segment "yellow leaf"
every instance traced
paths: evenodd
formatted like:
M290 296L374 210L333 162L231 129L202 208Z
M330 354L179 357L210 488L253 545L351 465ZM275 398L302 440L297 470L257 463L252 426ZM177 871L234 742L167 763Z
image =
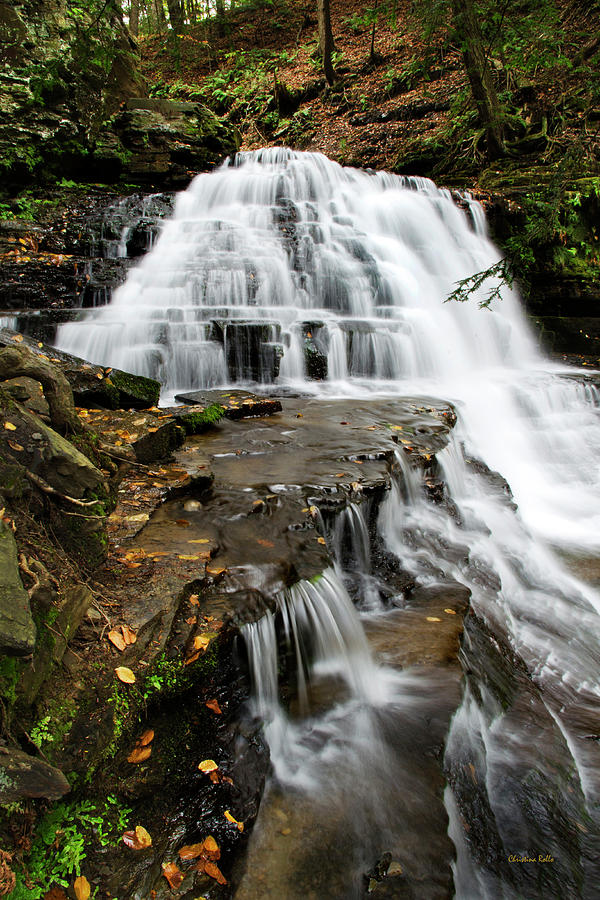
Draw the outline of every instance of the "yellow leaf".
M17 343L23 342L23 336L20 334L16 335L11 339L15 342L19 342Z
M210 539L204 538L200 539L196 539L186 541L192 544L203 544L210 543Z
M17 427L12 422L6 421L4 423L4 427L6 430L15 431Z
M12 449L17 452L20 452L24 450L23 446L21 445L17 442L9 439L8 444L11 448Z
M198 766L199 770L206 774L218 770L218 765L213 759L207 759L200 762Z
M120 651L124 650L126 646L126 643L120 630L118 629L112 629L107 636L108 640ZM118 669L117 672L118 675Z
M224 815L227 820L231 823L236 825L240 834L244 829L244 824L233 817L229 810L225 810Z
M452 615L456 615L456 611L452 609L448 608L445 608L444 611L447 614Z
M216 565L211 566L207 565L206 568L206 573L213 576L217 576L225 572L226 568L222 566Z
M88 900L91 892L90 884L85 876L80 876L74 881L73 887L77 900Z
M205 634L197 635L194 639L194 648L197 650L206 650L210 642L210 637Z
M198 560L200 556L196 555L188 555L178 554L178 559L186 561Z
M442 620L438 617L431 616L427 616L426 619L427 621L432 622L439 622Z
M135 683L136 677L132 670L126 667L118 667L114 669L119 680L124 683L131 684Z
M317 537L317 542L325 546L326 542L325 538L321 537Z
M148 849L152 844L152 839L150 835L143 826L137 825L133 831L126 831L122 837L123 842L132 849L137 850Z

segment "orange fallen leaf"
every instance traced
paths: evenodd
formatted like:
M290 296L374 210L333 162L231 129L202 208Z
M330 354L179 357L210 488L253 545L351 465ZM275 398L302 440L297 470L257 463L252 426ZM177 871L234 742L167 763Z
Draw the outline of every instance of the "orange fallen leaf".
M135 683L136 677L132 670L126 667L115 667L115 672L120 681L124 683L131 684Z
M198 764L198 769L206 774L216 771L218 767L217 763L211 759L207 759L202 761Z
M445 608L444 611L447 614L452 615L456 615L456 611L452 609L448 608Z
M213 699L206 702L206 707L218 715L222 715L222 711L217 700L218 699Z
M107 635L108 640L120 651L123 651L126 647L126 643L123 637L122 632L118 629L112 629Z
M223 574L226 570L225 566L213 565L206 565L206 573L212 576L217 576Z
M15 431L18 427L11 422L7 421L4 422L4 427L6 430Z
M219 869L216 863L210 862L205 862L202 871L210 877L217 881L217 883L222 884L227 884L227 880Z
M20 334L13 336L12 340L15 342L19 342L17 343L23 342L23 336Z
M23 451L24 447L17 442L9 439L8 444L14 451L19 452Z
M235 824L239 832L243 832L244 828L244 824L233 817L229 810L225 810L224 816L229 823Z
M275 544L271 541L266 539L259 539L261 538L257 539L257 543L264 547L273 548Z
M162 874L166 879L173 890L178 890L184 879L184 876L175 863L171 862L166 864L162 863Z
M194 639L194 650L206 650L210 643L210 637L206 634L197 635Z
M124 639L126 644L130 645L135 643L137 639L136 633L127 625L122 625L121 627Z
M140 738L138 742L141 747L145 747L149 745L154 739L155 733L153 729L147 729Z
M149 746L136 746L131 752L127 758L128 762L135 764L139 764L147 760L151 755L153 749Z
M190 617L185 620L188 625L192 626L196 624L197 622L197 616L192 616L194 617Z
M190 523L188 520L184 519L180 519L176 520L175 524L181 527L189 527Z
M195 843L197 844L183 846L177 853L182 860L187 861L198 858L203 853L204 847L204 843Z
M134 830L127 831L123 834L122 839L125 844L132 849L137 850L148 849L152 844L152 839L150 835L143 826L137 825Z
M321 537L317 537L317 542L325 546L326 542L325 538Z
M199 603L199 595L197 594L193 594L188 598L188 602L192 605L198 605Z
M78 876L75 880L73 887L77 900L86 900L90 897L91 889L89 882L85 876Z

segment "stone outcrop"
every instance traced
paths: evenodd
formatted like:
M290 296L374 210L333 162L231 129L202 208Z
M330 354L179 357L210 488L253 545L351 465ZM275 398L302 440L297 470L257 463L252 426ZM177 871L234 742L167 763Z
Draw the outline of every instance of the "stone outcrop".
M198 171L208 168L238 147L234 131L201 105L145 99L146 87L140 73L137 46L124 25L117 3L105 8L102 16L73 11L65 0L0 0L0 74L0 167L4 190L10 194L33 181L53 177L80 180L118 180L122 175L128 184L182 186Z
M219 121L209 109L199 103L170 101L163 99L136 98L127 101L124 109L111 120L109 127L101 132L97 140L93 158L97 176L104 180L114 181L126 173L128 180L136 184L177 188L186 185L198 171L211 168L227 154L237 151L238 142L232 130Z

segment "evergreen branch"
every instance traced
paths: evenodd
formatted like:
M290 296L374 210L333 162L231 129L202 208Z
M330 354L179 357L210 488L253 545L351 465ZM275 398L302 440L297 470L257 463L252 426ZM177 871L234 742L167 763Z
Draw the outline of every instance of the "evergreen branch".
M479 302L479 308L490 308L491 302L495 299L502 300L501 290L505 287L512 288L514 281L514 271L511 263L506 257L493 265L466 278L455 282L457 286L445 299L445 303L452 301L465 302L470 299L471 295L479 290L489 278L500 279L497 283L490 288L485 299Z

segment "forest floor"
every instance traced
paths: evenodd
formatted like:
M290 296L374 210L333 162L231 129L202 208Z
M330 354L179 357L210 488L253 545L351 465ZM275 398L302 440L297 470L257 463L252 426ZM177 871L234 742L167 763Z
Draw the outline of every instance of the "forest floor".
M299 149L319 151L340 163L431 176L445 183L493 189L500 168L487 166L473 114L470 92L459 48L452 42L447 20L423 22L423 16L409 0L379 4L379 16L373 28L371 11L358 0L335 0L331 2L337 84L327 89L321 73L314 2L305 0L292 4L275 0L235 9L219 29L214 19L188 29L175 44L161 34L140 39L144 73L152 94L180 99L200 99L235 124L241 133L243 150L282 144ZM514 160L504 160L501 167L504 174L515 169L552 168L567 156L576 157L580 173L593 169L600 157L599 113L594 70L587 74L571 62L598 29L597 14L570 0L560 0L560 22L528 18L521 27L538 30L526 52L518 52L519 25L506 26L507 55L493 62L499 92L509 99L507 106L520 142ZM549 34L561 44L549 44Z

